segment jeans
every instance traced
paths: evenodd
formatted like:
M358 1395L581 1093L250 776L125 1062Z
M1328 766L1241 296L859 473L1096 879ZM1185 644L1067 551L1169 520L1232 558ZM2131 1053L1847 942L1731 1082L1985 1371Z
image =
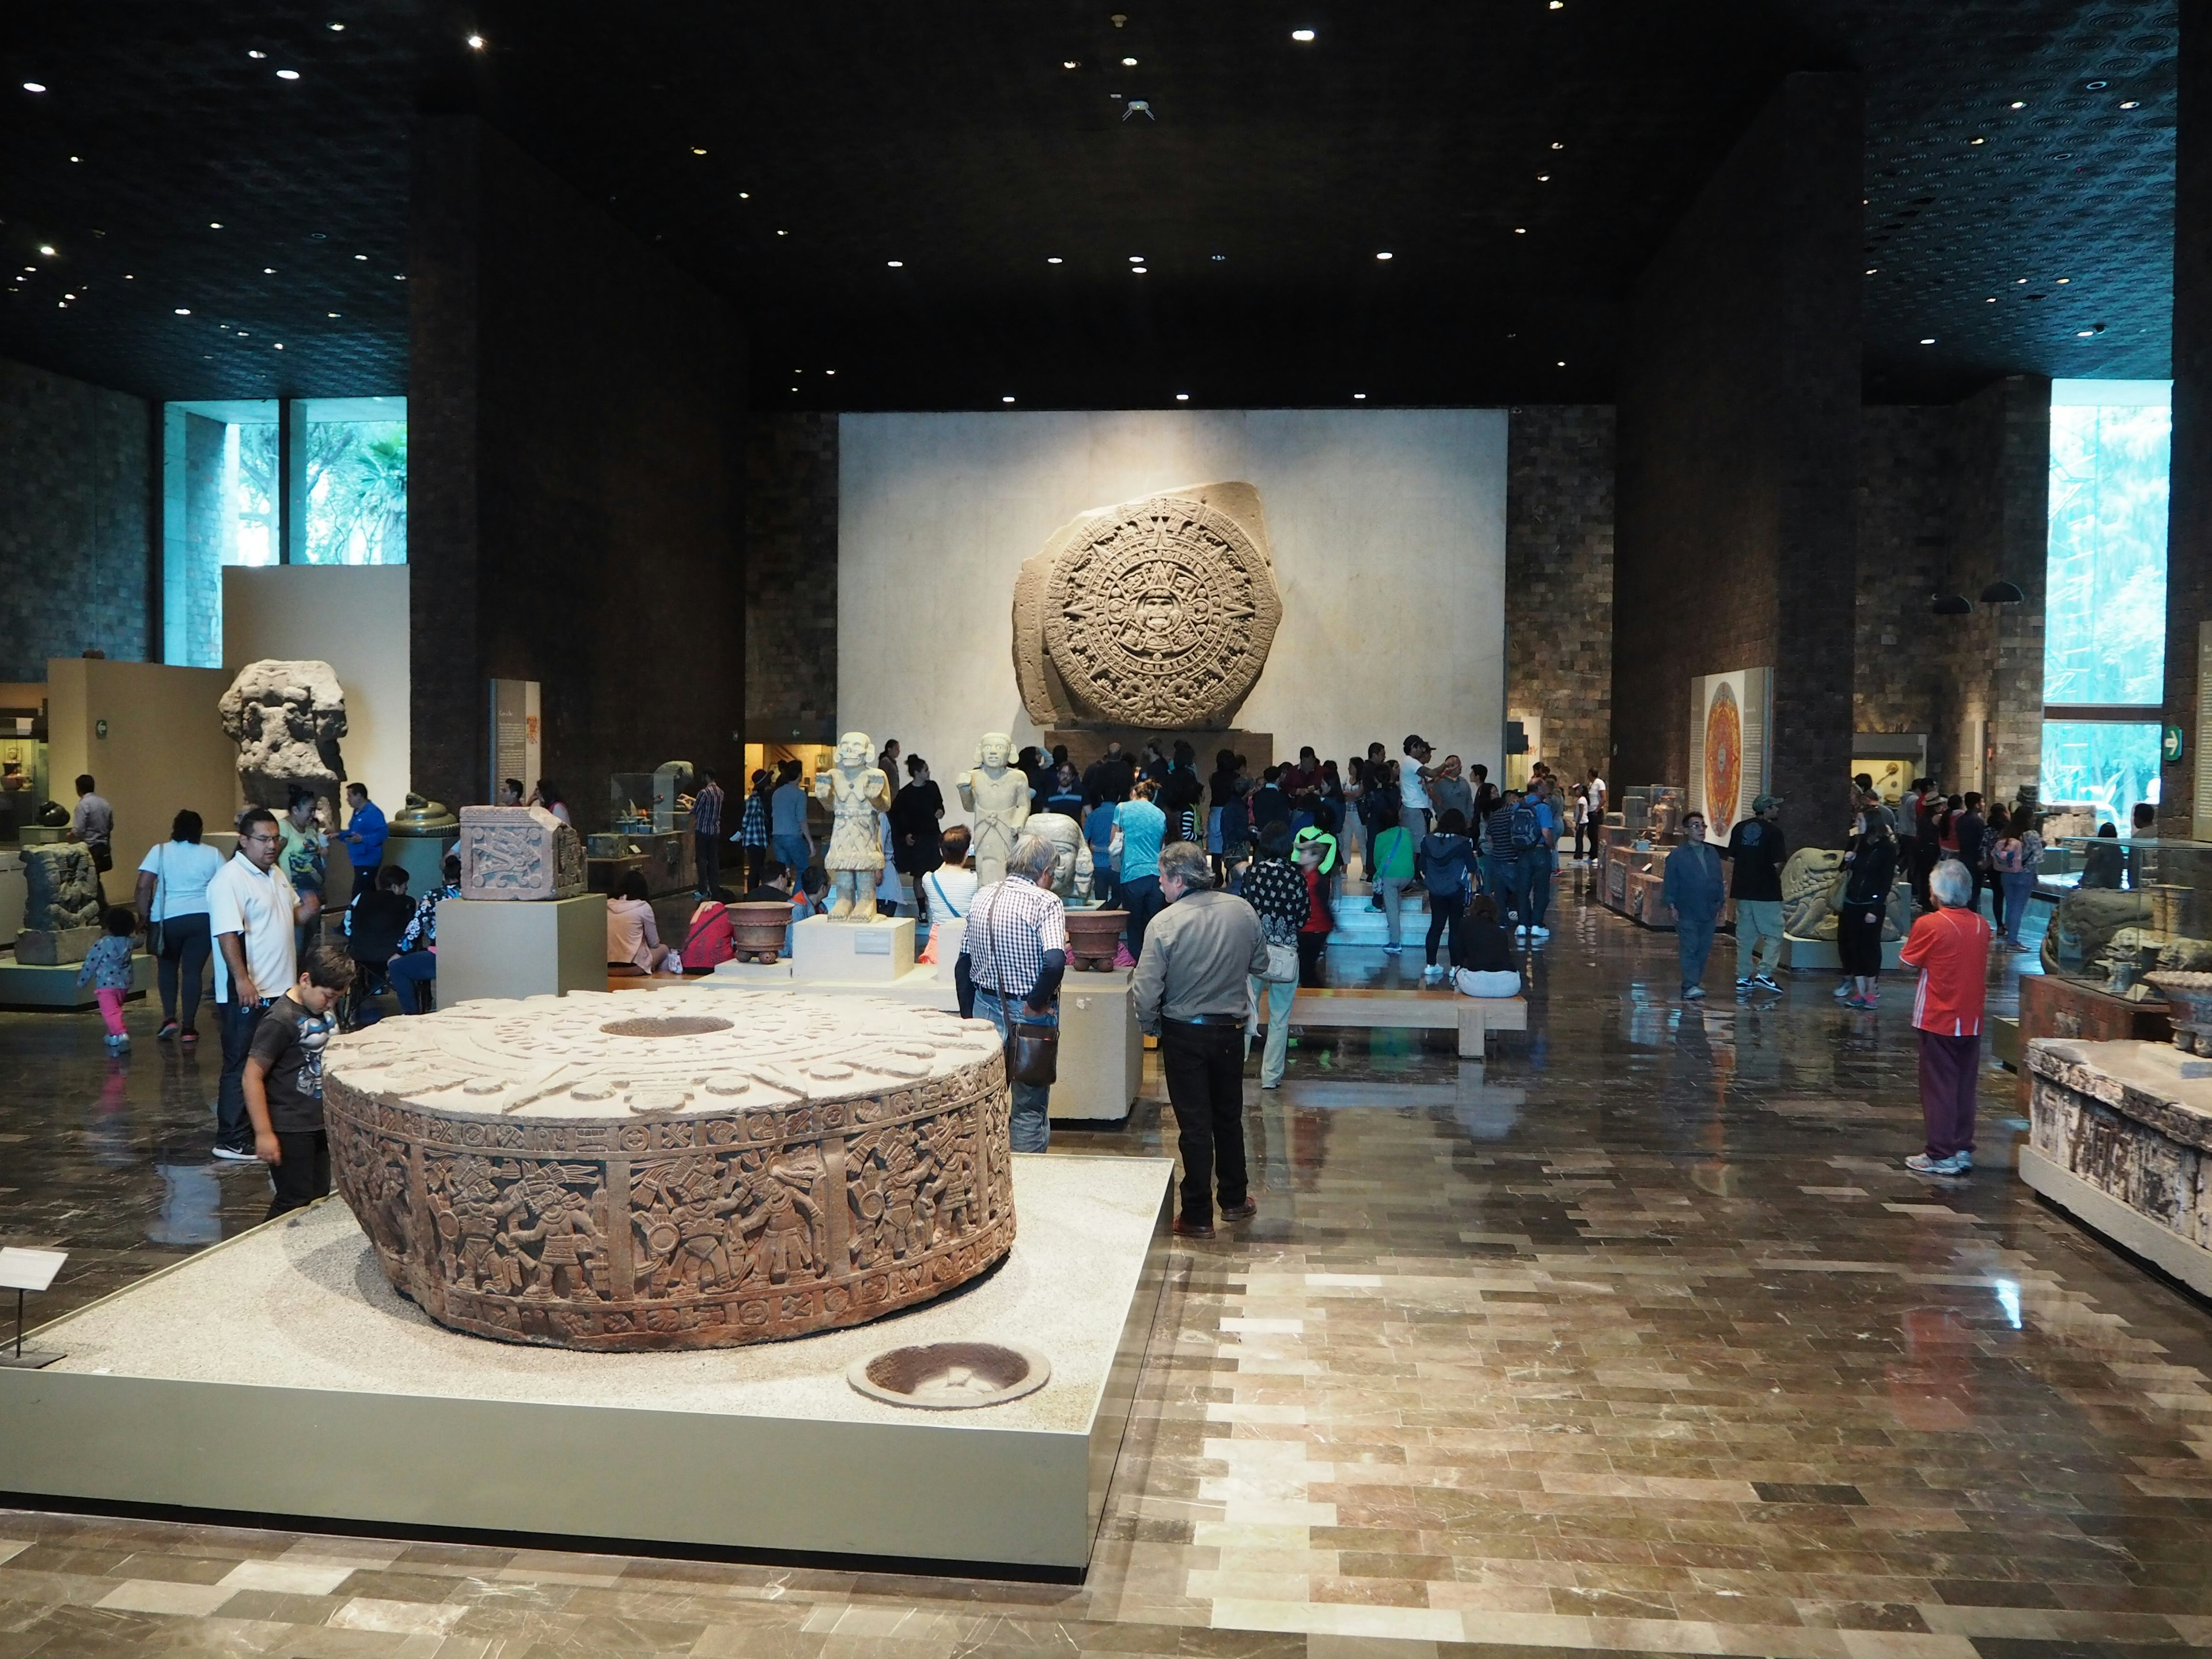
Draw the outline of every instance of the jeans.
M1042 1153L1049 1150L1049 1085L1009 1083L1012 1103L1010 1143L1013 1152ZM1004 1042L1009 1035L1009 1006L996 992L977 987L975 998L975 1018L990 1020ZM1041 1015L1018 999L1013 999L1013 1017L1024 1023L1057 1025L1058 1013L1056 1005Z
M1255 1019L1264 1010L1267 1027L1260 1080L1263 1089L1279 1087L1285 1070L1291 1007L1297 987L1295 981L1273 981L1254 978L1249 982ZM1246 1051L1249 1054L1250 1029L1247 1028Z
M1125 879L1120 886L1121 905L1129 914L1127 932L1131 957L1141 959L1145 932L1150 921L1164 907L1157 875Z
M1511 855L1485 854L1480 860L1485 890L1497 903L1501 921L1510 923L1518 921L1518 860Z
M204 974L212 951L209 915L203 912L165 919L161 924L162 938L161 950L156 969L164 1021L177 1018L181 1006L181 1029L194 1031Z
M1553 849L1547 845L1540 845L1524 853L1521 860L1525 869L1528 903L1523 919L1530 927L1540 927L1548 908L1554 874L1555 857Z
M1778 965L1783 940L1782 902L1739 899L1735 902L1737 933L1737 973L1740 980L1752 977L1755 968L1771 975Z
M1242 1127L1242 1031L1233 1024L1194 1024L1163 1019L1160 1036L1161 1065L1178 1126L1178 1146L1183 1165L1181 1214L1186 1224L1210 1226L1213 1220L1213 1194L1217 1183L1222 1206L1233 1208L1249 1197L1249 1180Z
M428 1005L434 993L438 958L433 951L419 951L392 957L385 968L404 1013L419 1014L429 1012Z
M775 861L789 866L802 876L811 862L808 844L802 836L775 836L772 841L772 851Z
M2008 942L2015 945L2021 944L2020 933L2036 885L2036 877L2033 872L2002 872L2002 890L2005 915L2004 936Z
M1425 960L1429 966L1436 966L1438 943L1453 927L1465 908L1468 897L1462 890L1446 893L1429 893L1429 919L1425 944Z
M1677 930L1682 988L1686 991L1701 982L1714 940L1717 917L1713 914L1695 919L1677 913Z
M1927 1154L1933 1158L1946 1158L1960 1152L1972 1152L1975 1139L1976 1092L1980 1044L1979 1035L1953 1036L1922 1030L1919 1035L1918 1083L1923 1113Z
M720 868L720 841L717 836L695 831L696 858L698 892L711 900L718 896Z
M1409 884L1402 878L1377 878L1373 884L1386 918L1388 945L1395 949L1402 945L1401 911L1403 890Z
M328 1195L331 1190L330 1159L326 1131L277 1132L281 1162L270 1168L274 1190L264 1219L271 1219Z
M223 1061L218 1085L216 1144L239 1152L252 1152L254 1138L243 1094L242 1076L253 1036L268 1003L218 1002Z

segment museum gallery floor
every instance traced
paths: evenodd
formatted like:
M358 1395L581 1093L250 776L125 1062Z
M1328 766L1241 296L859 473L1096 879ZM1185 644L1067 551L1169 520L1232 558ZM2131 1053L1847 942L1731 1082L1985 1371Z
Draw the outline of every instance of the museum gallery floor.
M1098 1551L1082 1586L981 1582L0 1511L0 1656L224 1652L455 1656L683 1655L842 1659L1105 1653L1253 1659L1428 1659L1491 1645L1863 1659L2046 1659L2150 1644L2212 1644L2212 1315L2050 1211L1997 1167L1954 1192L1899 1171L1916 1121L1905 998L1871 1017L1838 1013L1822 980L1798 982L1774 1010L1681 1009L1651 994L1674 971L1673 944L1575 900L1564 908L1536 978L1531 1039L1479 1067L1413 1036L1320 1037L1300 1045L1281 1093L1253 1097L1261 1220L1215 1245L1179 1249ZM88 1015L0 1018L5 1237L76 1251L50 1311L79 1304L258 1216L265 1188L205 1164L204 1105L216 1063L159 1053L143 1006L132 1005L137 1056L110 1069ZM1121 1133L1055 1136L1056 1150L1158 1155L1173 1121L1149 1099ZM2005 1079L1990 1073L1984 1160L2001 1163Z

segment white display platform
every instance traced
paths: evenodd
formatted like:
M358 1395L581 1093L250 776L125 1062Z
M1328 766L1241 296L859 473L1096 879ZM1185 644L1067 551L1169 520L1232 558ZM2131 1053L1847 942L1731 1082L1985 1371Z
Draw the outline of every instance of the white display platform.
M21 852L15 850L0 850L0 937L10 939L24 927L27 901L27 886Z
M881 985L897 982L914 969L915 921L910 917L884 917L858 923L837 921L826 916L810 916L792 927L791 974L799 981L868 981Z
M37 1331L37 1345L65 1356L41 1371L0 1370L0 1492L402 1525L1026 1568L1078 1578L1087 1564L1164 1280L1170 1159L1015 1155L1012 1173L1019 1233L1012 1255L995 1273L943 1301L860 1328L746 1348L610 1355L506 1345L446 1331L390 1289L352 1216L336 1198L249 1231ZM899 1407L861 1395L844 1380L848 1364L894 1346L998 1338L1042 1350L1053 1365L1045 1388L1003 1405L954 1412Z
M436 999L441 1008L483 998L514 999L586 989L604 991L607 986L605 896L586 893L572 899L529 902L448 899L439 906Z
M1839 953L1833 941L1808 939L1784 933L1779 966L1792 972L1842 973ZM1881 961L1885 972L1900 969L1903 939L1883 942ZM1744 949L1743 938L1738 934L1738 951L1740 957Z
M97 1006L97 988L76 983L82 963L52 965L20 964L11 952L0 956L0 1006L76 1010ZM156 961L142 950L133 954L131 997L152 991L156 982Z

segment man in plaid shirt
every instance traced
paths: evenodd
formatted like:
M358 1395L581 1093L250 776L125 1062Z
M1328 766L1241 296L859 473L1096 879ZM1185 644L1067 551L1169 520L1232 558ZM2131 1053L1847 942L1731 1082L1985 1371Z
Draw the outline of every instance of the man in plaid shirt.
M1005 879L981 888L970 902L955 977L964 1008L972 1000L973 1017L991 1020L1005 1041L1012 1021L1057 1025L1057 994L1068 960L1064 905L1051 890L1057 849L1040 836L1023 836L1009 854ZM1009 1139L1014 1152L1045 1152L1049 1144L1048 1086L1013 1083Z
M712 769L701 769L698 774L699 786L695 794L692 813L699 894L711 900L719 897L719 862L724 793Z

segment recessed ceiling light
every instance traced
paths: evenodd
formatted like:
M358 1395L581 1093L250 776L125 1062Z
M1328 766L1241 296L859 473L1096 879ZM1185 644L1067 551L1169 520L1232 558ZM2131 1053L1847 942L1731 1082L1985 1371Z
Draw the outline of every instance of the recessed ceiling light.
M1355 392L1352 395L1354 400L1364 400L1367 395L1364 392Z
M702 156L705 155L709 152L703 147L693 146L690 150L693 155Z
M283 343L276 343L273 349L278 350L283 350L285 348Z
M1537 174L1536 178L1538 182L1549 182L1552 175L1546 173Z
M902 261L895 259L886 261L888 268L896 269L902 268Z
M246 331L238 331L238 337L250 337L250 333Z
M251 59L260 60L265 59L267 56L266 52L258 50L249 49L247 55Z
M1010 394L1002 396L1001 400L1002 404L1010 404L1015 403L1016 398Z
M1046 263L1055 265L1064 263L1060 256L1048 256Z
M220 229L224 227L221 222L210 222L209 228Z
M356 253L354 257L355 260L358 262L367 262L368 256Z
M2131 110L2140 107L2140 100L2131 100L2123 101L2118 106L2124 110Z
M1072 70L1079 68L1079 62L1076 60L1063 60L1062 66L1064 70Z
M275 274L275 268L264 267L264 274Z
M1994 304L1998 302L1998 296L1991 295L1986 299L1985 303Z
M123 280L135 280L135 273L125 273Z
M1136 67L1139 60L1133 57L1125 57L1121 60L1122 67Z
M191 314L189 308L178 307L174 309L174 314L180 316L187 316Z
M1864 274L1869 276L1878 273L1878 268L1867 268Z
M1379 251L1375 256L1378 261L1389 261L1394 258L1394 254L1388 251Z
M1180 392L1174 395L1177 402L1188 402L1189 398L1189 394L1186 392Z
M41 94L48 90L45 84L29 81L21 83L24 90L35 94Z
M1138 264L1145 262L1145 256L1128 256L1129 264Z
M2106 89L2110 82L2103 79L2092 79L2084 83L2085 90L2100 91Z
M1553 141L1549 147L1555 151L1562 150L1564 147L1563 142L1558 141Z
M744 191L738 192L738 199L743 200L750 199L749 192Z
M1310 28L1299 28L1292 30L1290 36L1294 41L1304 43L1312 43L1316 37L1315 29Z
M823 371L826 375L834 377L837 372L833 368L830 368Z
M473 33L466 37L466 43L471 49L481 50L485 46L486 41L481 35Z
M2024 109L2027 106L2025 100L2014 100L2010 103L2009 107L2014 110Z
M336 317L338 313L334 311L326 311L322 314L326 317Z
M2056 280L2057 285L2065 285L2070 283L2070 278L2061 277Z
M404 274L395 274L394 280L403 282L406 281L407 279Z
M1555 366L1561 368L1567 367L1566 362L1563 360L1558 360Z
M40 245L39 251L41 255L51 257L55 255L56 250L52 245Z
M1919 343L1923 346L1931 346L1936 343L1934 337L1924 337L1920 339Z
M1212 262L1225 262L1228 256L1222 253L1214 253L1209 257Z
M72 155L68 159L73 163L76 163L81 161L81 157Z
M2094 333L2094 330L2085 329L2077 331L2077 337L2091 337Z
M2024 285L2030 280L2026 277L2016 279L2016 285Z
M1527 234L1525 227L1515 227L1513 234L1524 235Z
M788 233L787 229L778 229L775 234L779 237L783 237L787 236Z
M277 78L291 81L295 81L301 78L299 71L292 70L280 70L276 72Z
M346 26L342 22L334 22L328 24L328 28L333 32L343 32Z
M1146 265L1130 265L1128 273L1133 276L1142 276L1150 267Z
M73 300L76 298L76 293L66 293L64 297L68 300Z
M1565 9L1565 0L1549 0L1548 9L1558 10Z

